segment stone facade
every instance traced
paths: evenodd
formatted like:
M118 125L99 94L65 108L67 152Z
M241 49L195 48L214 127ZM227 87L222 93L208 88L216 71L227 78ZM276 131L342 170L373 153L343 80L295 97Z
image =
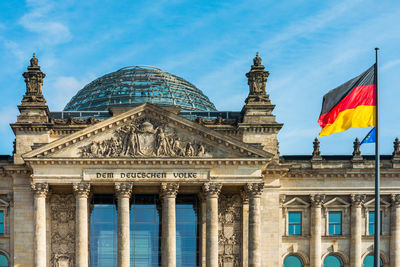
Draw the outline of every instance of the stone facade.
M290 255L299 256L304 266L320 267L327 255L338 255L347 267L361 267L364 258L373 251L373 237L369 231L369 213L374 210L374 158L359 154L359 141L355 142L353 156L323 156L319 150L319 141L314 139L314 152L308 156L283 156L279 154L277 135L284 124L277 123L272 112L274 108L266 91L267 73L258 54L248 74L249 95L238 119L206 118L185 119L177 111L147 104L115 113L107 118L52 118L41 89L44 76L34 55L25 74L26 92L19 107L20 115L11 126L16 138L13 156L0 158L0 210L4 215L3 234L0 234L0 253L8 258L10 266L81 266L90 266L89 228L92 196L100 191L115 194L118 213L118 266L130 266L129 200L133 193L144 192L160 195L162 220L161 227L162 266L176 267L176 219L175 208L177 195L186 193L199 194L200 204L199 213L199 266L218 267L241 267L282 266L285 258ZM382 214L381 257L385 267L400 267L400 163L399 140L395 139L393 155L384 155L381 162ZM337 235L330 234L329 212L341 212L341 233ZM290 232L289 217L292 211L301 214L300 234L294 235Z

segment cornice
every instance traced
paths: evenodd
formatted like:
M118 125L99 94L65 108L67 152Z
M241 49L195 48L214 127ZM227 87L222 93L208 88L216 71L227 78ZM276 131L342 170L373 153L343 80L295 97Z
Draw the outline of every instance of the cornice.
M86 158L27 158L25 160L27 164L32 165L119 165L168 165L173 166L182 165L186 166L191 165L199 165L222 166L228 165L255 166L261 167L265 165L269 162L269 159L255 158L204 158L206 159L198 158L144 158Z

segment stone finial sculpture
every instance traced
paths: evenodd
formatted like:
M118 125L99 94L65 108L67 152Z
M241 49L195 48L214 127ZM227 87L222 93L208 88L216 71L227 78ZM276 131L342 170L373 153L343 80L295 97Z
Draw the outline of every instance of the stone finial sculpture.
M312 157L313 159L317 158L321 158L320 147L320 143L318 139L319 138L315 138L314 142L313 143L313 150Z
M40 66L38 64L38 60L35 56L35 54L34 53L32 57L30 60L30 66L27 67L27 71L23 73L23 77L25 78L26 88L26 92L23 98L22 103L27 102L41 102L45 103L46 102L42 94L43 79L46 75L40 70Z
M266 93L266 88L267 77L269 76L269 72L265 70L265 67L261 64L262 60L259 56L257 51L256 57L253 60L253 64L250 71L245 75L248 79L249 91L249 95L247 99L246 98L246 103L251 102L270 102L269 97Z
M393 158L400 159L400 142L398 138L397 137L393 143L394 145Z
M353 144L353 151L352 156L353 154L353 158L361 158L360 146L360 142L358 138L356 138Z

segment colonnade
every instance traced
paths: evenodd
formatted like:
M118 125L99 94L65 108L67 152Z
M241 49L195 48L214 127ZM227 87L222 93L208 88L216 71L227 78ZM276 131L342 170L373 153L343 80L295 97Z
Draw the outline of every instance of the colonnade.
M350 255L350 267L362 267L362 205L364 202L366 196L361 194L353 194L351 197L351 222ZM310 232L311 236L310 245L310 267L318 267L322 266L321 242L322 232L322 216L321 209L325 199L324 195L317 194L317 195L310 195L311 205L311 225ZM392 203L391 213L390 248L390 267L396 267L400 266L400 195L398 194L391 195Z
M169 267L176 267L176 225L175 202L179 187L179 183L162 183L160 189L160 195L162 199L162 234L161 239L162 253L161 258L162 266ZM89 266L89 240L88 199L90 191L90 184L85 182L73 184L73 189L76 201L76 266L81 267L85 267ZM206 204L206 267L218 267L218 198L222 187L222 183L204 183L202 188ZM249 222L248 259L249 267L261 267L261 248L260 237L261 225L260 208L261 196L264 185L263 183L251 183L245 185L243 190L247 195L249 199ZM119 183L115 183L115 193L118 200L118 267L130 267L130 234L129 230L130 218L129 219L130 207L129 200L132 192L133 184L129 182L123 182ZM34 216L35 228L34 237L35 241L34 254L34 266L41 267L47 266L46 244L46 197L49 187L47 183L33 183L32 188L34 195Z

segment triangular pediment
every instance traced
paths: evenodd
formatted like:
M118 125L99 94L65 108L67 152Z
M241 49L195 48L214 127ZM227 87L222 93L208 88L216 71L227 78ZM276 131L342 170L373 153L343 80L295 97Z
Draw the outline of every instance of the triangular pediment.
M335 197L330 200L324 203L323 206L326 207L349 207L350 205L350 203L346 201L339 197Z
M374 208L375 206L375 198L373 198L370 200L365 202L364 206L370 208ZM380 204L381 206L386 208L390 206L390 203L382 199L380 199Z
M40 147L23 155L24 159L33 158L139 158L261 158L268 159L272 158L272 154L244 143L234 138L224 135L192 121L181 117L176 114L150 104L144 104L128 111L110 118L84 129Z
M310 204L298 197L294 197L283 204L283 207L297 207L306 208L310 206Z

